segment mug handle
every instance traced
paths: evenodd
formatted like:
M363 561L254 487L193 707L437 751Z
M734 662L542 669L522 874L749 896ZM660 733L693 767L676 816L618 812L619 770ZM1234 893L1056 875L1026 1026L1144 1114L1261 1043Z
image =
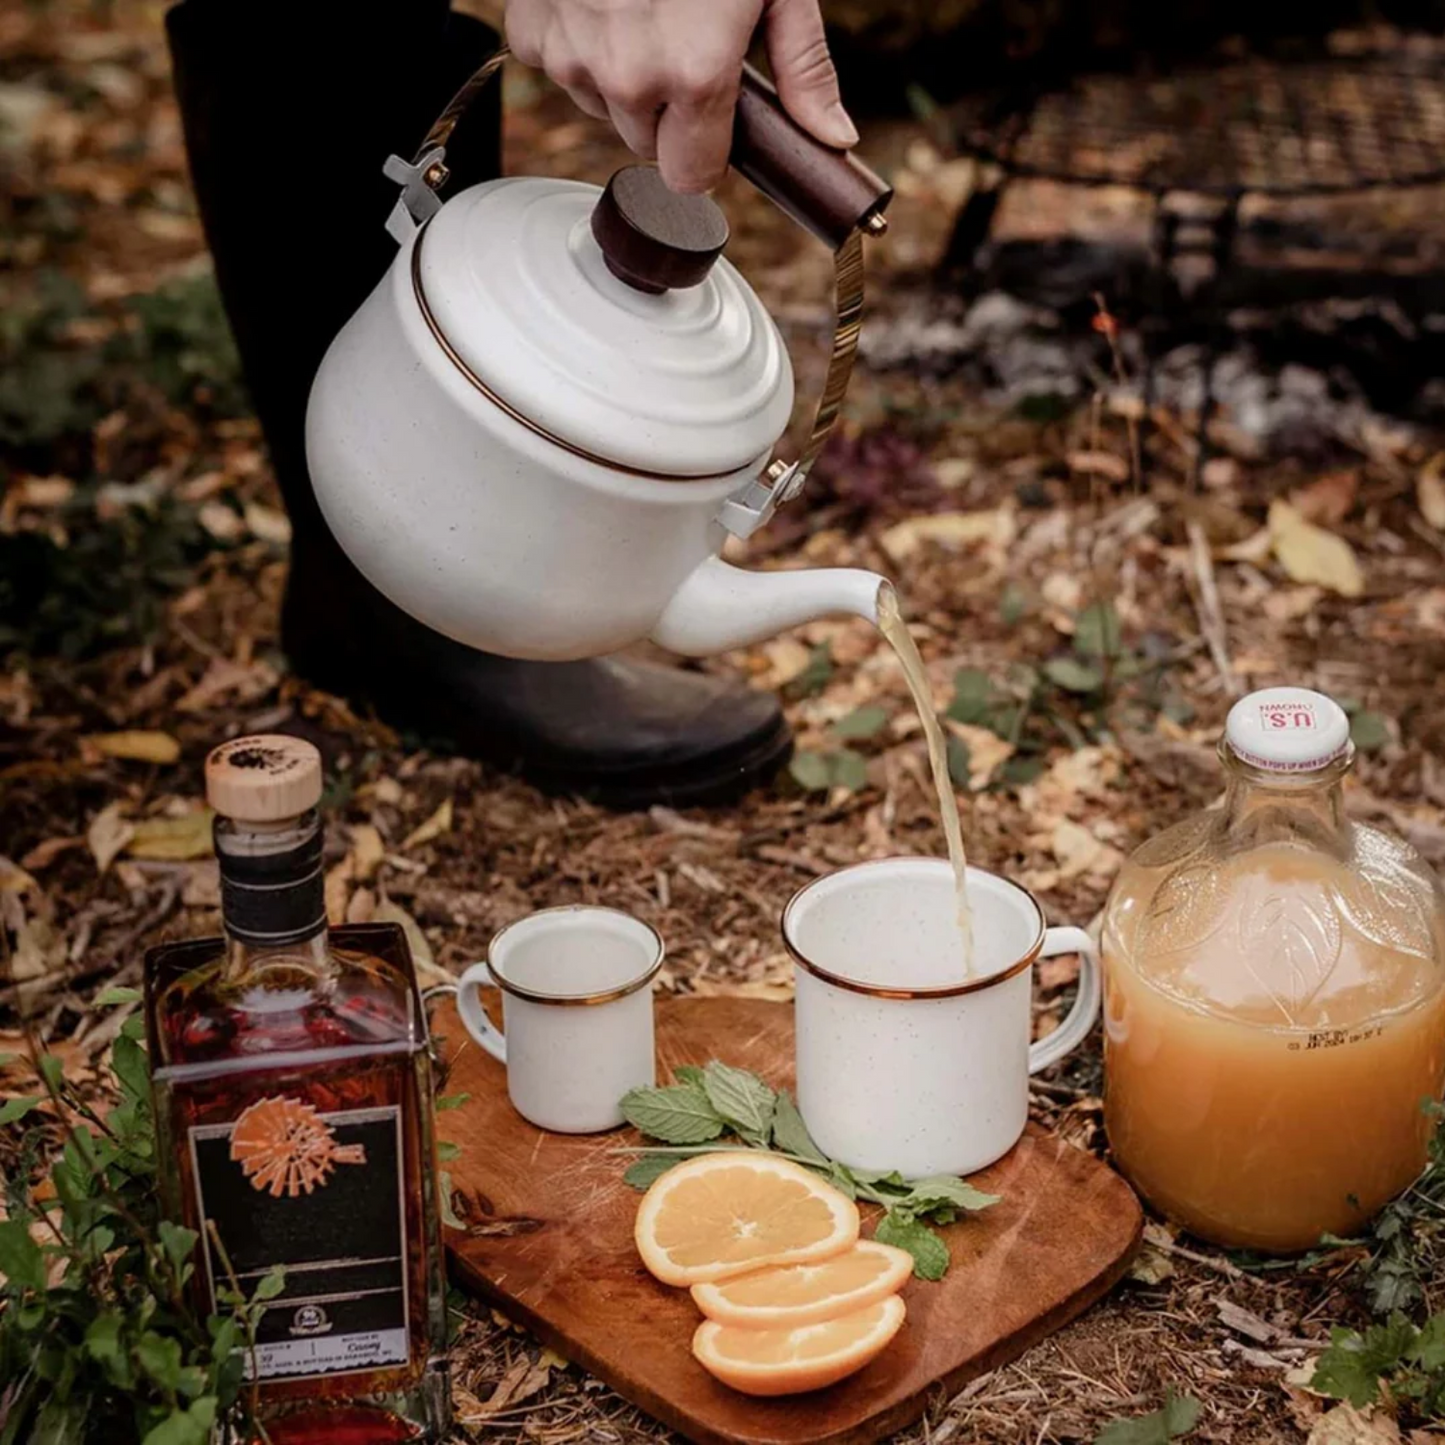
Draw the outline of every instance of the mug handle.
M1092 938L1082 929L1075 927L1054 927L1047 929L1039 957L1045 958L1068 953L1080 954L1080 969L1077 995L1071 1011L1062 1023L1046 1037L1031 1044L1029 1051L1029 1074L1034 1074L1064 1058L1088 1036L1099 1014L1101 1003L1101 982L1098 950Z
M487 962L479 962L470 966L461 977L457 986L457 1007L460 1018L474 1040L495 1059L505 1064L507 1056L504 1035L491 1021L480 1002L480 987L491 982Z

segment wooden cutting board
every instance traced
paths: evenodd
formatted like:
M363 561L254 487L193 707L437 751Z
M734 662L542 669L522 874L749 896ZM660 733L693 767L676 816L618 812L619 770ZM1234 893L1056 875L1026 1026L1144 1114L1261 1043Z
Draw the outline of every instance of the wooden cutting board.
M1120 1278L1141 1234L1141 1210L1129 1186L1095 1159L1032 1126L1009 1156L974 1178L979 1187L1002 1196L1001 1203L946 1230L954 1262L942 1283L911 1280L904 1290L908 1320L893 1344L864 1371L824 1392L770 1402L744 1397L715 1382L693 1359L688 1345L700 1317L687 1292L664 1287L645 1272L633 1248L632 1225L640 1196L620 1180L628 1159L608 1152L638 1139L630 1129L585 1138L546 1134L520 1119L507 1100L503 1068L470 1041L449 1004L432 1021L450 1068L445 1092L471 1094L464 1107L438 1115L440 1134L462 1150L449 1166L455 1211L468 1227L447 1230L453 1270L460 1281L658 1419L701 1445L863 1445L915 1422L937 1391L950 1395L976 1376L1003 1364L1086 1309ZM678 1065L718 1059L753 1070L776 1086L793 1085L792 1009L786 1004L743 999L658 1000L659 1080Z

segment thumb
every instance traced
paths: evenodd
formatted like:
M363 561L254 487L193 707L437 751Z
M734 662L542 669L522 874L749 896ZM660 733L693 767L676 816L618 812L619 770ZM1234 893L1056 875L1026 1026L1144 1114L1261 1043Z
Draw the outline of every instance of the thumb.
M845 149L858 143L858 132L842 105L836 71L828 49L818 0L767 0L764 21L769 63L784 107L794 120L824 143Z

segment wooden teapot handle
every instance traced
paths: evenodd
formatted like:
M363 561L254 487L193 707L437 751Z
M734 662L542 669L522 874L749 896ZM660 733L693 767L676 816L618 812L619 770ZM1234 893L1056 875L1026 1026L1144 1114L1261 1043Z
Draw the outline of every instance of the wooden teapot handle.
M775 87L754 67L745 63L734 124L730 164L789 216L837 251L855 230L878 236L887 228L884 213L893 196L893 189L852 153L829 147L801 128L784 110Z

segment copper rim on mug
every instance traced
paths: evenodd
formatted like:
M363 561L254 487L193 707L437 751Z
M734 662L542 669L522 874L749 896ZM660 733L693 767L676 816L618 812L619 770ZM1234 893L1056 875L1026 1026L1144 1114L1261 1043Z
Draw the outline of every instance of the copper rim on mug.
M496 987L504 993L529 1002L548 1006L577 1007L600 1006L628 996L650 985L660 970L665 958L665 944L660 934L649 924L631 914L597 905L578 904L552 907L524 915L498 930L488 944L485 960L487 974ZM577 994L561 994L536 991L509 979L499 970L494 961L496 954L509 933L521 926L534 924L537 919L558 915L583 913L608 914L644 930L653 940L653 955L647 966L633 978L607 989Z
M941 861L922 855L904 855L852 864L815 879L799 888L784 907L781 917L781 931L785 947L796 964L817 978L835 987L873 997L905 1001L953 998L985 990L1009 980L1032 965L1039 958L1047 930L1043 908L1032 892L1012 880L997 874L989 874L995 881L1015 891L1031 907L1036 919L1035 937L1023 955L1003 969L958 983L926 987L898 987L863 982L829 970L807 955L795 942L794 913L816 890L842 877L902 863Z

